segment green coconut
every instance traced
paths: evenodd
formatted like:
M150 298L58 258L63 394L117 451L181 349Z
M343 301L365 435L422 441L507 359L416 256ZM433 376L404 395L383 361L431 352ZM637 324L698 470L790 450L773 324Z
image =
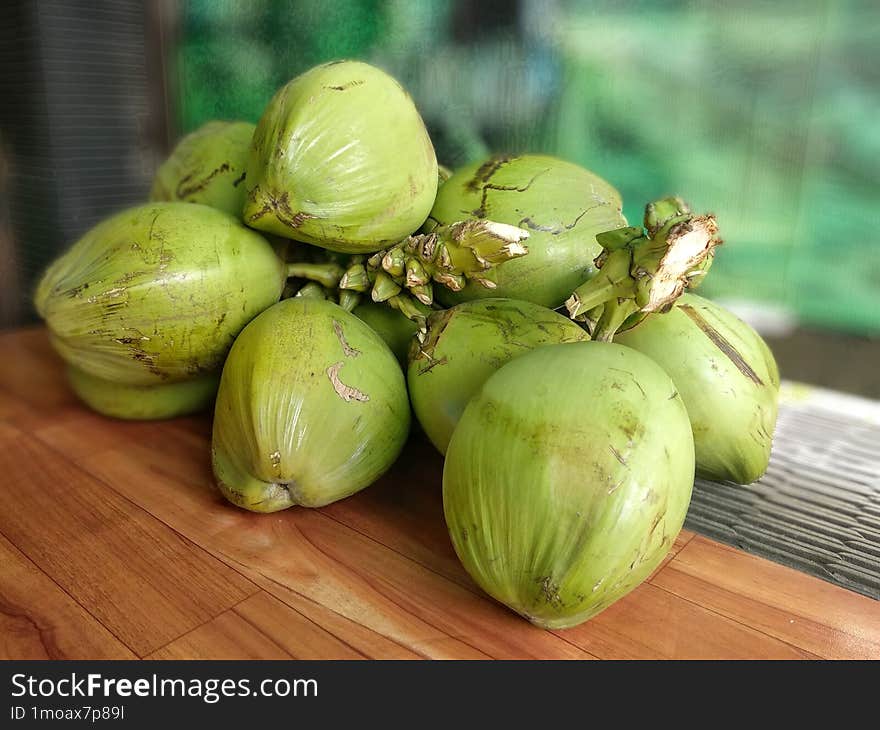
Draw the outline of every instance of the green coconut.
M316 508L347 497L372 483L394 463L406 440L410 422L410 411L403 374L392 352L367 324L330 301L296 296L279 302L254 319L237 338L224 365L215 407L212 446L214 476L221 491L234 504L256 512L272 512L296 505Z
M472 280L459 292L436 289L436 299L445 306L478 298L500 297L526 300L554 309L562 305L575 289L596 272L594 260L602 251L595 235L626 226L619 194L612 185L590 171L571 163L544 155L527 154L519 156L497 156L459 168L440 188L425 229L469 219L488 220L521 228L528 232L528 255L500 263L483 278L491 280L491 286Z
M39 283L35 297L36 309L46 322L53 346L68 363L95 377L122 385L153 385L187 380L217 373L234 339L247 322L280 298L286 276L285 266L264 238L230 216L208 206L178 202L156 202L125 210L99 223L50 265Z
M541 347L512 360L491 376L468 405L452 437L444 465L443 498L446 521L456 553L471 576L490 595L540 627L555 629L574 626L592 617L634 589L660 564L681 528L690 500L694 471L693 441L685 405L668 375L648 357L618 344L582 342Z
M207 409L213 402L219 383L219 375L207 375L184 381L154 385L126 385L98 378L72 366L67 367L68 382L76 394L87 406L104 415L125 420L142 420L165 419L198 412Z
M424 123L410 97L397 81L382 70L362 62L340 61L315 67L282 86L267 106L254 132L247 170L247 196L243 212L244 221L253 228L338 251L354 253L374 252L402 239L419 228L432 208L438 185L438 167L435 152Z
M463 303L449 309L432 314L428 319L426 335L413 342L407 374L408 387L415 415L426 434L441 453L445 453L454 430L468 402L492 374L512 359L543 345L586 340L590 337L582 328L564 316L542 306L519 300L495 298Z
M245 122L211 121L182 138L156 173L150 195L150 201L180 201L204 204L240 218L245 199L246 187L244 183L248 152L255 125Z
M780 380L777 364L768 346L751 327L717 304L694 294L684 294L667 314L649 316L632 329L616 334L615 341L644 353L662 366L672 379L687 408L693 431L697 473L707 478L749 484L761 477L768 466L777 416Z

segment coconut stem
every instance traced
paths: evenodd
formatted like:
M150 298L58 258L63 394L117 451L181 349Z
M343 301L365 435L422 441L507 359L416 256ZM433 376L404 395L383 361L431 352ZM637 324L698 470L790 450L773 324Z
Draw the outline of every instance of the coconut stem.
M333 261L315 262L296 262L287 264L288 275L324 286L324 296L338 301L342 307L353 309L367 292L373 301L386 303L423 327L434 300L433 296L435 283L457 291L463 289L470 280L490 289L495 287L491 271L499 263L526 255L529 251L523 242L528 238L528 232L515 226L482 220L467 220L436 228L429 233L412 235L387 249L379 251L367 257L360 255L351 256L340 264ZM299 296L317 296L318 292L310 289Z
M605 304L601 315L593 327L591 336L593 340L599 341L610 342L626 320L638 311L638 307L632 299L615 299Z
M317 299L328 299L326 289L316 282L308 282L298 290L293 296L298 297Z
M339 288L360 292L370 291L374 301L386 301L407 289L418 301L427 306L433 303L433 282L457 291L465 287L469 280L488 288L495 288L491 275L493 267L502 262L525 255L529 252L523 241L528 238L528 232L515 226L482 220L467 220L436 228L429 233L412 235L391 247L376 253L365 259L352 259L350 267L340 276Z
M334 263L317 263L293 262L287 264L287 276L301 278L318 283L327 288L333 288L338 285L345 272L341 267Z
M599 235L597 239L605 250L595 261L599 270L592 278L577 288L566 303L571 319L581 319L586 312L615 298L627 296L631 291L633 282L631 272L632 258L629 246L632 241L637 240L642 236L641 228L625 228Z
M644 229L637 227L623 228L597 235L597 242L605 249L594 261L599 270L595 276L576 289L565 305L573 319L587 322L594 339L610 340L621 326L634 324L649 313L666 312L689 285L702 279L711 264L714 248L722 242L717 236L717 224L713 215L693 215L689 207L680 197L669 197L647 204L645 213ZM601 305L601 314L596 315Z
M426 322L428 310L423 306L421 308L418 301L404 292L387 300L387 304L401 312L405 316L419 326L419 331L423 333L427 328Z
M339 290L338 302L341 307L347 311L353 311L361 301L362 297L359 293L345 290Z

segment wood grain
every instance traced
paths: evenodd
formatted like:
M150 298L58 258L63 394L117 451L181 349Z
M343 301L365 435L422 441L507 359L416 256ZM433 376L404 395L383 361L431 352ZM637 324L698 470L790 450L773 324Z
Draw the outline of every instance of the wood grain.
M264 634L258 631L246 620L233 610L229 610L145 657L146 659L167 660L193 659L200 660L283 660L292 658L286 651Z
M363 659L364 655L296 610L264 591L260 591L231 609L157 651L147 658L160 659Z
M358 495L320 510L293 509L272 515L253 515L226 504L214 486L209 464L210 415L147 423L129 423L103 418L78 404L63 381L63 370L41 329L0 334L0 540L0 653L8 658L146 656L153 658L629 658L880 658L880 603L684 531L655 573L636 590L587 623L568 631L541 632L484 595L458 564L443 522L440 486L442 459L424 439L414 435L392 472Z
M810 653L648 583L644 583L634 591L586 623L567 631L566 637L600 658L633 659L748 659L759 657L765 659L797 659L814 658Z
M880 603L791 569L697 536L685 547L667 567L652 579L652 584L819 656L834 659L852 658L880 659Z
M23 553L139 656L146 654L225 610L257 590L250 582L102 484L43 443L24 434L16 434L7 426L0 433L0 472L4 477L0 482L0 531Z
M61 409L78 407L76 398L63 379L64 366L51 349L45 330L40 327L16 331L0 333L0 352L4 353L0 361L0 382L5 390L14 394L33 408L35 413L42 410L45 417L52 417Z
M0 536L0 641L0 659L134 659L135 655L30 561L4 537Z

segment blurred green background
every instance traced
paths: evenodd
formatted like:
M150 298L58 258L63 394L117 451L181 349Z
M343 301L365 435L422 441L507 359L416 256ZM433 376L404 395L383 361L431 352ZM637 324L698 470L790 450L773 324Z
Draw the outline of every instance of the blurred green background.
M410 90L427 122L442 162L453 167L491 152L550 152L580 163L612 181L622 192L629 221L639 220L645 201L678 192L697 209L716 212L725 242L704 288L707 295L734 303L757 303L759 310L806 324L864 334L880 333L880 123L880 2L589 2L574 0L529 0L473 3L442 0L235 1L194 0L181 4L178 40L171 57L172 100L180 134L215 118L256 120L277 87L314 64L337 58L357 58L376 63L396 76Z

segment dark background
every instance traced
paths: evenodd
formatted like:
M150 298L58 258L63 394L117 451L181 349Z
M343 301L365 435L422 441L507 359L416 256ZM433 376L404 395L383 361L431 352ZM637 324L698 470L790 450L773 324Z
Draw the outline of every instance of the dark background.
M875 2L628 2L560 0L497 2L374 0L132 1L16 0L3 5L0 43L0 327L22 326L35 320L29 295L45 264L103 216L146 198L154 170L180 136L212 118L255 120L276 88L311 65L335 58L360 58L381 65L409 88L425 118L442 162L453 167L494 151L536 151L560 155L592 169L620 188L629 220L637 221L645 201L673 192L718 215L725 241L703 292L731 307L766 335L786 377L880 398L880 92L880 6Z

